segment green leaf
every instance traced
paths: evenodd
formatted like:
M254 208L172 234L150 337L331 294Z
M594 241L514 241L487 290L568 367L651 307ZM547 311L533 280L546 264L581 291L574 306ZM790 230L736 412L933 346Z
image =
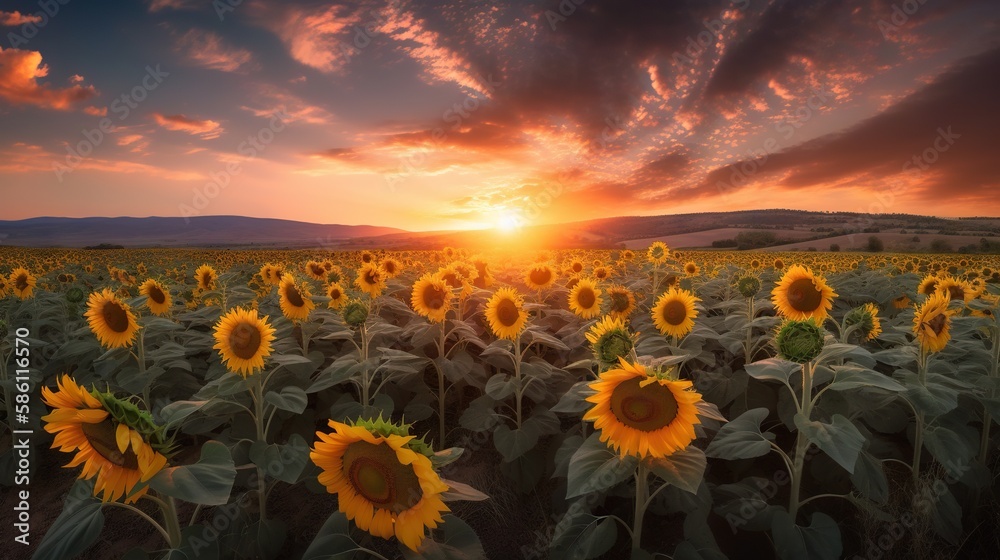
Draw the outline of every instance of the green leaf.
M529 429L526 425L519 429L512 429L505 424L500 424L495 430L493 435L496 448L503 456L505 461L509 462L521 456L536 445L538 438L538 434L535 430Z
M889 377L870 369L851 365L833 366L836 376L834 382L829 385L829 389L837 391L859 388L866 388L875 387L895 392L904 391L905 387Z
M400 547L405 558L412 560L479 560L487 557L478 536L472 528L461 519L453 515L443 515L444 523L441 527L444 539L437 541L427 537L422 543L417 552L411 551L404 546Z
M632 476L638 463L637 459L632 455L621 457L615 453L604 443L600 441L598 433L593 433L574 453L570 461L567 477L567 499L598 491L607 490L628 479Z
M335 510L323 524L316 536L303 555L302 560L348 560L353 558L358 545L351 539L349 522L345 514Z
M279 409L288 411L297 414L301 414L305 409L308 403L308 396L304 390L296 386L285 386L278 392L270 391L264 396L264 400Z
M308 463L310 450L305 440L299 434L293 434L285 445L269 444L258 441L253 443L250 449L249 456L252 462L262 469L268 476L290 484L297 482L300 475Z
M207 442L202 446L200 459L196 464L162 469L149 482L149 487L163 494L193 503L205 505L223 505L228 503L236 473L235 467L229 449L222 443L213 440Z
M889 498L888 483L881 461L863 449L859 454L851 479L857 489L865 496L876 503L885 504Z
M597 517L587 513L577 513L568 519L562 518L556 527L550 547L550 551L552 559L562 559L585 560L599 557L608 551L614 544L617 539L617 526L615 520L610 517Z
M487 395L496 400L503 400L515 392L515 385L508 375L503 373L497 373L488 379L484 390Z
M310 358L296 354L274 354L269 358L272 363L283 366L293 366L301 364L312 364L313 362Z
M593 405L585 401L586 397L594 393L594 392L589 386L590 381L582 381L576 383L565 393L560 398L557 404L551 408L552 412L574 415L579 415Z
M690 446L685 449L661 458L648 457L644 462L651 471L666 482L692 494L696 494L702 481L707 463L705 453L696 447Z
M760 425L769 414L768 408L755 408L748 411L723 426L709 445L705 452L708 457L728 459L742 459L753 458L765 455L771 450L770 442L775 436L769 432L765 434L761 432Z
M60 560L80 555L99 539L104 523L101 502L91 497L93 484L79 480L73 485L63 510L43 537L32 558L36 560ZM74 499L73 496L88 496L83 499ZM9 543L5 546L15 546Z
M834 520L825 514L819 512L813 513L809 527L802 527L795 524L788 512L782 510L775 513L772 519L772 533L776 550L778 557L784 560L838 560L841 556L843 549L839 527Z
M795 363L777 358L770 358L745 365L746 372L752 377L759 380L770 380L779 381L785 384L789 384L792 376L801 373L801 366Z
M796 427L805 434L807 438L846 470L853 474L858 455L863 446L865 439L851 421L839 414L833 415L831 424L806 419L801 413L797 413L794 418Z
M968 470L967 464L974 458L975 452L963 439L959 434L947 428L939 426L933 426L924 430L924 445L933 457L942 465L949 475L957 479L962 479Z

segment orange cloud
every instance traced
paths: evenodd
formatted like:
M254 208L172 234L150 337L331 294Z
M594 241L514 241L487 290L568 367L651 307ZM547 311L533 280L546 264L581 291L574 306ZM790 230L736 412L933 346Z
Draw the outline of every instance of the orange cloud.
M326 73L338 72L347 64L354 47L348 40L349 31L360 19L358 15L346 12L342 6L333 6L312 10L308 10L297 6L277 5L256 1L251 7L261 25L279 37L288 49L291 57L301 63Z
M290 93L267 85L260 87L260 92L254 96L254 104L240 107L257 117L270 118L279 113L288 116L283 119L292 122L303 122L309 124L331 124L334 120L334 115L321 106L313 105L299 97Z
M7 146L0 146L0 173L27 173L42 172L51 173L59 166L65 163L66 154L51 152L37 145L18 142ZM189 181L203 179L203 174L123 160L88 157L81 160L73 169L114 173L139 174L149 177L154 176L170 180Z
M85 86L78 83L67 88L53 88L46 84L39 83L37 79L47 77L50 69L42 63L42 56L40 52L15 49L0 49L0 98L14 105L33 105L47 109L62 110L71 110L74 105L97 95L97 90L92 86Z
M38 15L28 14L22 14L18 11L8 12L0 11L0 26L18 26L30 23L39 23L42 21L42 17Z
M224 44L221 37L213 32L192 29L176 38L175 50L183 55L194 65L206 68L228 72L236 72L251 64L252 60L252 53L246 49L231 47Z
M164 115L160 113L153 113L153 117L156 123L167 130L185 132L189 134L199 136L205 139L216 139L225 131L218 122L210 120L203 120L191 118L181 114L171 115Z
M194 9L191 0L151 0L149 8L149 12L157 12L165 9L182 10Z

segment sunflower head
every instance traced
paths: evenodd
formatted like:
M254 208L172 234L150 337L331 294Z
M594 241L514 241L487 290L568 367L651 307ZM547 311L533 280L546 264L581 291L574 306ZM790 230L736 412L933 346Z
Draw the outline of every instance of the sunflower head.
M669 290L660 295L653 306L652 313L653 322L661 334L677 337L682 337L688 334L694 327L694 319L698 314L694 304L699 300L694 294L687 290L671 287Z
M688 261L684 266L685 274L689 276L693 276L697 275L700 271L700 267L693 261Z
M270 324L267 316L259 317L256 309L233 308L218 320L213 333L216 344L212 347L219 351L223 362L231 372L247 377L264 367L264 359L271 354L275 330Z
M525 284L532 290L541 290L550 286L555 282L556 274L549 265L542 263L536 263L527 270L524 277Z
M569 309L579 316L585 319L592 318L600 314L600 308L603 300L601 299L602 290L598 289L595 281L586 278L582 278L571 288L568 298Z
M757 276L750 274L746 274L739 276L736 280L736 285L737 289L743 297L748 298L755 296L760 291L761 285L761 281Z
M676 368L656 371L620 358L619 367L602 372L598 380L589 385L596 392L585 400L595 405L584 415L583 420L594 422L595 429L601 430L600 438L622 456L626 455L662 457L684 449L695 439L694 425L700 424L697 414L697 405L702 396L692 389L692 381L676 379Z
M120 300L110 289L106 288L99 292L92 293L88 301L88 310L85 314L91 330L98 339L102 346L109 348L118 348L131 345L140 327L135 316L128 305Z
M449 489L434 470L430 457L433 453L428 444L409 435L409 426L392 424L380 418L372 421L361 420L348 424L330 420L331 433L317 432L317 439L309 457L321 470L317 480L332 494L338 495L338 508L360 528L377 537L388 539L394 537L411 550L417 550L425 537L426 528L433 529L443 521L441 513L449 510L440 496Z
M327 307L334 309L341 309L347 302L348 298L343 288L340 284L335 282L330 284L327 288L326 293L330 300Z
M354 282L356 287L373 298L380 296L386 287L385 276L378 266L372 262L367 262L359 268Z
M949 309L950 298L946 292L935 292L920 306L916 308L913 321L913 330L922 351L927 353L936 352L944 349L950 339L950 331L951 317L955 314L955 310Z
M27 299L32 297L34 289L37 284L37 278L25 268L17 267L11 273L8 282L9 287L19 299Z
M792 265L785 273L772 291L772 301L780 313L789 319L802 320L813 318L821 323L828 317L828 313L832 308L832 299L838 295L827 285L823 277L815 274L810 270L800 265Z
M65 295L67 302L75 304L82 302L85 298L85 292L80 288L75 286L68 289Z
M172 299L168 289L159 282L154 279L147 279L140 287L140 293L147 298L146 305L153 314L158 315L163 315L169 312L172 305Z
M596 358L603 366L611 366L619 363L619 359L628 357L633 349L638 335L630 332L623 319L606 316L594 324L585 335L592 346Z
M487 301L485 309L485 316L494 334L498 337L513 340L522 332L527 323L528 315L523 309L523 298L513 288L501 288Z
M369 314L369 308L365 303L359 300L349 300L342 309L342 315L345 322L349 326L357 328L365 323Z
M611 317L626 320L635 309L636 301L635 296L632 291L625 287L620 285L612 285L607 290L607 294L610 300L609 313Z
M786 360L801 364L809 362L816 358L822 352L824 345L824 333L816 321L812 319L802 320L787 319L781 324L775 338L775 343L780 357Z
M649 262L655 265L659 265L664 263L670 258L670 252L668 246L664 243L660 241L654 241L647 250L647 258Z
M298 321L307 319L310 312L315 308L315 304L312 300L310 291L308 285L304 282L296 283L294 277L287 272L282 278L281 282L278 289L279 293L279 304L282 311L286 318L293 321Z
M865 305L854 308L845 316L845 325L849 327L856 325L857 330L862 340L867 341L873 340L879 336L882 332L878 306L873 303L866 303Z
M45 431L55 434L52 447L75 455L68 467L82 466L80 479L95 479L94 496L101 495L103 501L116 501L123 497L126 503L136 502L148 489L143 485L165 466L172 447L172 441L166 438L165 429L154 422L149 412L140 409L129 401L120 399L109 393L86 390L65 374L58 381L58 391L53 391L47 387L42 388L43 401L54 410L43 418Z
M218 278L218 274L212 266L207 264L203 264L196 269L194 277L197 284L197 288L201 291L207 291L215 288L216 281Z

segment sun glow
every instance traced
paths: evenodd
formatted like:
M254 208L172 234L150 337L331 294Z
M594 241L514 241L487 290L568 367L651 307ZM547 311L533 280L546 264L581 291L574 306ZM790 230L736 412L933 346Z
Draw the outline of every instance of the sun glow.
M521 229L523 220L517 213L509 211L501 211L497 220L496 229L504 233L511 234Z

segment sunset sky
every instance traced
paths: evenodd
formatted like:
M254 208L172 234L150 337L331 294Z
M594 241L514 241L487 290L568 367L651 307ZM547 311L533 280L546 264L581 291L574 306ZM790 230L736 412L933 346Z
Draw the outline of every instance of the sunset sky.
M67 1L50 17L36 0L0 3L0 220L48 216L246 215L328 223L385 225L414 230L493 227L500 223L549 223L601 217L765 208L919 213L945 216L1000 215L1000 3L995 0L723 0L719 1L527 0L288 2L253 0L161 0L126 2Z

